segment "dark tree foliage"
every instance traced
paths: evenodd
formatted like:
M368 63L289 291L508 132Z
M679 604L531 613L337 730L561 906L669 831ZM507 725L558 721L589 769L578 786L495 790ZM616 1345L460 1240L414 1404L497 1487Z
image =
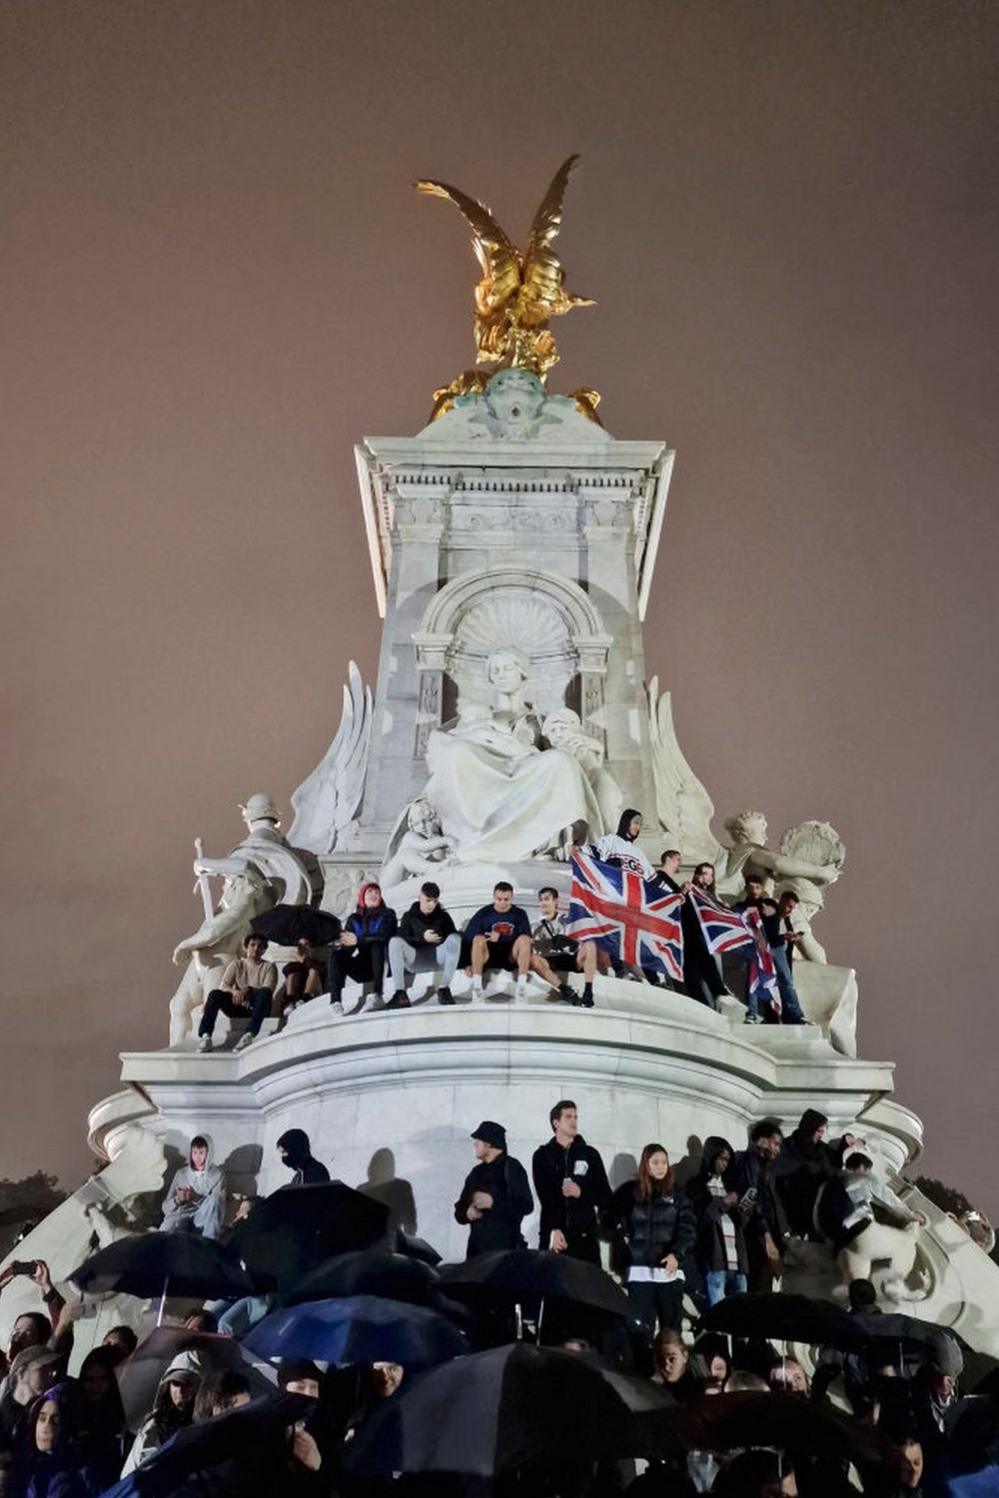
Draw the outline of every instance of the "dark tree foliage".
M961 1192L934 1178L919 1176L914 1178L914 1184L924 1195L944 1212L958 1214L972 1209L972 1205Z

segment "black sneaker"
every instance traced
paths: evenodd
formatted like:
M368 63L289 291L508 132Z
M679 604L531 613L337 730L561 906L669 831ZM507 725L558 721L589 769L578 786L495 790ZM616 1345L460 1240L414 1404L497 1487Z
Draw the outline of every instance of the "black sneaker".
M563 1002L572 1005L576 1005L576 996L574 991L568 983L559 984L558 993Z
M577 1001L580 1007L590 1008L594 1007L594 1000L591 985L585 985L581 996Z
M410 1007L410 1000L405 990L397 990L393 995L386 1005L386 1009L398 1009Z
M445 986L441 986L437 991L437 997L439 1005L454 1005L456 1001L449 987Z

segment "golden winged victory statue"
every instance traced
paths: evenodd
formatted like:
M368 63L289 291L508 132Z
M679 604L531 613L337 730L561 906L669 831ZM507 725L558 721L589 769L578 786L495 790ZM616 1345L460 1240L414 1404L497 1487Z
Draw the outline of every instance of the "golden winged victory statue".
M544 380L548 370L560 359L549 321L577 307L595 305L592 299L566 292L563 268L553 246L561 228L563 200L567 183L579 155L573 154L557 170L534 217L525 250L520 252L497 222L489 208L449 184L425 179L415 184L420 192L448 199L458 208L472 230L472 247L483 273L474 291L477 358L480 364L528 369ZM464 371L448 385L435 392L434 419L450 408L456 396L482 392L493 371L478 369ZM572 392L580 411L593 418L599 395L594 390Z

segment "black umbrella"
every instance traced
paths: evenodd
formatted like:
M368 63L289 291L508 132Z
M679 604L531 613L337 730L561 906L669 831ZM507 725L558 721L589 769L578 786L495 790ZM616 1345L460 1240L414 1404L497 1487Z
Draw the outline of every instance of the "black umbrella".
M321 1264L302 1279L283 1299L286 1306L305 1301L357 1295L377 1295L416 1305L434 1305L440 1298L435 1288L437 1275L429 1265L417 1259L386 1251L362 1250L338 1255Z
M279 945L293 947L303 937L316 946L328 945L336 941L342 933L341 921L331 913L308 906L280 904L254 917L250 924L251 931Z
M602 1268L566 1254L524 1249L488 1253L459 1264L444 1265L440 1270L440 1289L458 1299L513 1303L538 1298L564 1299L603 1312L628 1318L632 1316L633 1309L626 1295Z
M431 1371L389 1400L362 1425L344 1453L345 1469L361 1475L397 1472L453 1472L492 1476L536 1462L557 1464L619 1454L626 1441L633 1413L623 1390L635 1382L592 1359L568 1352L519 1343L456 1359ZM635 1397L644 1400L654 1397L646 1384ZM658 1396L667 1408L669 1399L660 1391Z
M458 1356L468 1349L465 1339L443 1316L428 1308L372 1296L361 1295L304 1303L275 1311L254 1327L245 1340L245 1346L257 1355L274 1359L306 1359L346 1367L383 1361L398 1363L407 1368L426 1368Z
M257 1204L239 1231L239 1254L250 1273L274 1277L283 1293L291 1289L305 1276L324 1261L340 1253L367 1248L384 1238L388 1226L388 1207L338 1181L282 1188Z
M400 1227L396 1232L395 1248L397 1253L419 1260L431 1266L435 1267L441 1263L443 1256L428 1242L423 1238L408 1234Z
M739 1337L801 1342L849 1351L861 1351L866 1343L866 1336L856 1317L827 1302L814 1300L806 1296L780 1293L754 1293L726 1298L709 1309L700 1320L697 1330L721 1332Z
M113 1292L148 1298L168 1295L198 1297L237 1298L254 1294L254 1286L249 1277L218 1243L193 1232L153 1232L120 1238L87 1260L69 1277L82 1292L90 1294Z
M263 1397L201 1423L183 1428L136 1470L106 1491L103 1498L171 1498L188 1478L232 1463L234 1467L232 1491L280 1493L282 1476L287 1476L287 1430L314 1410L315 1401L296 1394L279 1393ZM236 1471L242 1474L242 1483L235 1485Z
M967 1345L959 1335L949 1328L900 1313L859 1312L851 1315L850 1320L856 1323L870 1343L887 1344L882 1355L887 1357L890 1350L895 1354L908 1352L916 1355L918 1362L937 1357L954 1359L956 1348L960 1348L959 1361ZM897 1361L894 1355L888 1360Z
M876 1432L827 1405L819 1405L802 1396L777 1393L740 1392L706 1397L661 1413L637 1416L632 1429L641 1434L631 1454L652 1458L673 1455L678 1438L687 1449L725 1451L739 1448L768 1446L832 1461L879 1462L888 1449L888 1442Z

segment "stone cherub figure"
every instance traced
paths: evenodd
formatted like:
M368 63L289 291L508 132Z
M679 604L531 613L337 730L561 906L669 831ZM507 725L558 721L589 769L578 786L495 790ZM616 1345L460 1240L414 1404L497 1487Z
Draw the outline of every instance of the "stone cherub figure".
M430 877L449 859L452 844L441 834L439 819L435 809L425 797L418 797L407 808L403 830L390 838L388 854L379 878L383 888L390 889L412 877Z
M280 833L279 813L269 795L256 792L241 809L248 835L226 858L206 859L200 852L193 865L205 904L205 918L198 930L178 944L173 955L174 964L187 966L170 1004L170 1045L179 1045L191 1031L194 1011L203 1004L208 992L217 985L223 967L237 955L252 918L277 904L310 904L317 889L318 863L312 855L292 848ZM209 876L222 876L224 883L218 907L214 908L208 883Z

